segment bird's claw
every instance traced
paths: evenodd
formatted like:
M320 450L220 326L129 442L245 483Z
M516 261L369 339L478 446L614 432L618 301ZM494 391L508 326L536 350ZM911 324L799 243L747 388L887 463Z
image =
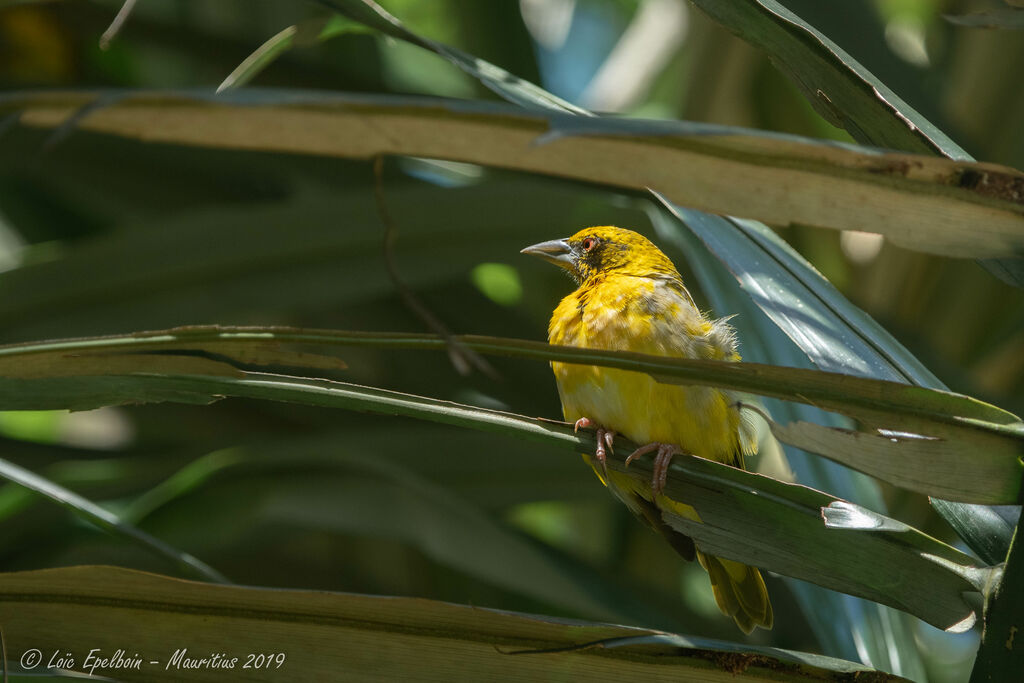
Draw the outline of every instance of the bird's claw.
M655 496L661 495L667 482L668 470L674 455L686 454L681 449L674 445L662 443L651 443L640 447L626 458L624 465L628 466L633 460L653 451L657 452L654 460L651 487Z
M587 428L594 427L595 423L587 417L580 417L574 424L574 432L578 432L582 428Z
M574 432L578 432L580 428L596 428L596 439L597 443L595 451L595 457L601 465L602 473L607 476L607 467L606 463L608 454L613 452L613 443L616 432L597 426L595 422L583 416L574 423Z
M613 444L616 433L613 431L598 427L596 436L597 444L595 453L602 461L606 459L608 453L613 453Z

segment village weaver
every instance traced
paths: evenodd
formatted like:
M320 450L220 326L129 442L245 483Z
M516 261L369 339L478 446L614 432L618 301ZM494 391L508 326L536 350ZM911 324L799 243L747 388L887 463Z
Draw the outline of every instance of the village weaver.
M662 494L671 460L675 454L690 454L742 468L745 455L756 453L755 429L741 412L736 396L717 388L659 383L648 374L603 367L552 362L565 419L579 428L596 428L597 446L594 457L583 455L604 484L636 514L663 536L687 561L696 558L708 572L717 604L747 634L757 627L772 628L773 614L763 579L758 569L702 553L688 537L667 525L660 511L673 503ZM570 272L579 287L560 302L549 323L550 344L638 352L672 357L740 361L734 330L725 319L708 319L695 304L672 262L650 241L636 232L609 226L587 228L568 238L540 243L523 249L521 253L536 255ZM605 467L616 433L642 445L626 459L626 464L648 453L655 453L653 479L649 487Z

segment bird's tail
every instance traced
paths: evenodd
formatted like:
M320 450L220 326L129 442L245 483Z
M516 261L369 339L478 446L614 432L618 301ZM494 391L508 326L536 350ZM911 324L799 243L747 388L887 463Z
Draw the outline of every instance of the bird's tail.
M611 469L605 475L588 454L582 455L604 484L635 514L666 539L671 546L686 560L692 561L695 555L709 575L717 605L724 614L733 618L740 629L749 634L757 627L771 629L773 625L773 612L764 581L758 569L733 561L705 554L697 550L692 539L665 523L658 505L645 498L643 492L638 490L636 481Z
M705 554L698 550L696 554L699 561L709 575L717 605L724 614L732 617L743 632L749 634L756 626L771 630L773 623L773 612L764 581L758 569L733 561Z

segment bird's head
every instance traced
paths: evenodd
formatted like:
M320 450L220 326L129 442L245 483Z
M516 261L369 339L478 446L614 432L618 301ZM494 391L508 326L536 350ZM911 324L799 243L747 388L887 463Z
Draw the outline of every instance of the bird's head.
M612 226L587 227L570 237L539 243L521 250L522 253L538 256L568 271L578 283L583 284L596 277L611 273L647 277L670 275L679 278L673 263L647 238L633 231Z

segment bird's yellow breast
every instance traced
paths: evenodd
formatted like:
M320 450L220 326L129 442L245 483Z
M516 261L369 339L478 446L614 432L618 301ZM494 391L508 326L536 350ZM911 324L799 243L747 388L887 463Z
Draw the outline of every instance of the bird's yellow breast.
M648 374L615 369L552 362L566 420L574 421L583 416L640 444L659 442L677 445L691 454L733 464L750 445L741 443L739 413L732 398L716 388L658 383ZM601 349L622 350L675 357L738 360L731 328L726 323L706 320L676 277L657 278L610 274L590 283L564 298L554 312L549 329L549 343Z

